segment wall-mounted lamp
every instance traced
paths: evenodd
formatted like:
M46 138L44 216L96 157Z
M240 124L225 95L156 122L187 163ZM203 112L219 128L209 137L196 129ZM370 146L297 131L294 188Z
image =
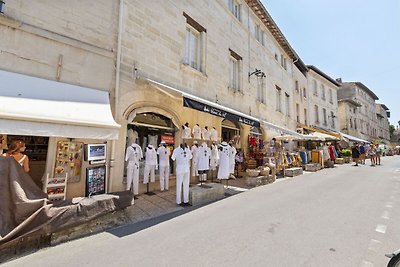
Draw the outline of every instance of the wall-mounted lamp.
M0 13L3 14L4 14L3 8L4 9L5 2L0 0Z
M248 74L249 80L251 76L254 75L261 78L266 77L266 74L259 69L255 69L255 71L252 71L254 72Z

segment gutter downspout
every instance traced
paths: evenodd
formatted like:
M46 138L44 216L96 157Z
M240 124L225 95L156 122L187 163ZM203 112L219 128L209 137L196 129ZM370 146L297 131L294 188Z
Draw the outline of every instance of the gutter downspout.
M122 40L123 8L124 0L119 0L119 14L118 31L117 52L115 84L114 115L115 120L118 121L119 117L118 107L119 103L120 76L121 53ZM116 144L116 140L112 140L111 145L111 154L110 163L109 170L110 168L109 177L109 181L107 184L107 194L110 190L112 177L114 177L115 173L114 169L115 165Z

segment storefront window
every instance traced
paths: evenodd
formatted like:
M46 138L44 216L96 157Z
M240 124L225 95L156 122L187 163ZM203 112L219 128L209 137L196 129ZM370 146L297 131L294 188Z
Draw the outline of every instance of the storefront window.
M224 141L228 142L232 141L235 146L236 147L240 147L240 128L238 124L229 120L225 119L222 122L222 141Z

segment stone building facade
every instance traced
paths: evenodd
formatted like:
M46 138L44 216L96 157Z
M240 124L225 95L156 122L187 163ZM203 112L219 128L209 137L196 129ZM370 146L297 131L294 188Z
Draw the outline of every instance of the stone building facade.
M379 99L373 91L360 82L343 82L338 91L339 113L340 131L368 141L373 141L379 138L378 133L379 127L377 118L375 101Z
M386 143L390 143L390 137L389 126L390 124L388 118L390 118L390 111L388 107L384 104L376 103L376 108L377 124L378 128L377 132L378 138Z
M309 72L308 73L309 104L310 116L310 124L317 127L320 127L329 131L338 132L339 128L338 111L338 104L337 91L340 84L316 67L312 65L308 65Z

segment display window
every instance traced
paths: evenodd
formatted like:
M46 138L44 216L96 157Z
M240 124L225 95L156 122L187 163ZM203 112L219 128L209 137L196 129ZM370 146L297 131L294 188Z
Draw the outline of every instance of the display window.
M238 148L240 148L240 127L238 123L225 119L222 122L222 133L221 131L222 141L231 142L233 142L233 145Z

